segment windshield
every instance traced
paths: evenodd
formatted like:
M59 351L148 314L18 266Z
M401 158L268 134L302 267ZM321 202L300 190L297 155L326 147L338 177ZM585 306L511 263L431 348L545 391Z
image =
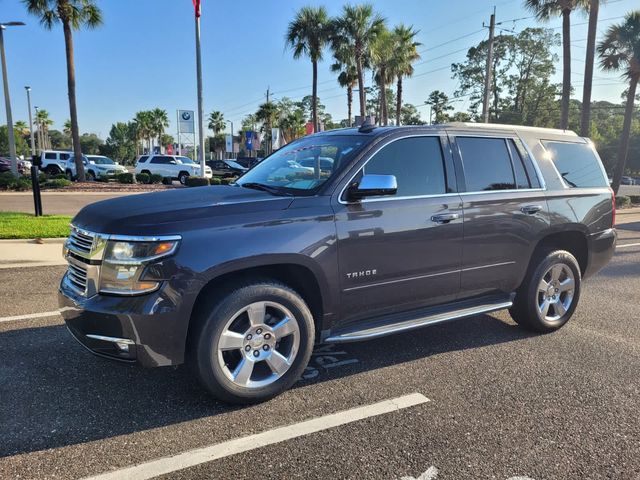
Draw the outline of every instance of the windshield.
M237 183L241 186L247 184L259 184L278 189L292 190L288 193L309 193L316 190L358 153L365 142L365 138L353 135L337 136L320 135L302 138L282 148L258 164L239 179Z
M179 163L186 164L195 164L195 163L191 158L183 156L178 156L176 157L175 157L177 162Z
M88 157L91 162L92 160L95 164L104 165L113 165L115 162L111 159L107 157L101 157L91 156L93 157Z

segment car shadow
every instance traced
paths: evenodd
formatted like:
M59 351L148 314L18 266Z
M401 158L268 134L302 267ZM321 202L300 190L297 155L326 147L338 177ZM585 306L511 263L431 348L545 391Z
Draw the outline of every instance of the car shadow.
M145 369L135 365L119 363L92 356L73 340L63 325L18 329L0 333L0 424L2 428L1 457L88 442L160 427L250 407L237 407L224 404L214 399L203 390L186 367ZM471 318L361 343L317 346L310 369L294 389L451 351L459 351L521 340L533 335L516 326L489 315L482 315Z

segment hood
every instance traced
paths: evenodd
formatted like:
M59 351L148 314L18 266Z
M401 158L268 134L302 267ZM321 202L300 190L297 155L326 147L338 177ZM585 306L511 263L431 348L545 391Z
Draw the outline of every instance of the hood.
M97 233L128 235L151 235L174 234L192 228L201 228L204 224L224 215L238 215L248 212L252 213L286 209L292 202L293 198L274 196L266 192L227 185L186 188L134 195L128 195L91 204L83 208L71 222L78 227Z

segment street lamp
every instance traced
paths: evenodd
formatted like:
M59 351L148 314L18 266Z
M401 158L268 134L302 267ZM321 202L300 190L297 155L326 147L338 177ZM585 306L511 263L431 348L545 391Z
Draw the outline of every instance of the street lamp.
M6 28L12 26L25 26L23 22L13 22L0 23L0 56L2 67L4 92L7 124L9 147L9 154L11 161L11 168L14 175L18 175L17 161L15 141L13 122L12 118L9 91L8 78L4 45L3 33Z
M233 121L227 120L225 120L225 122L230 124L231 132L231 141L232 139L231 146L231 158L234 158L234 132Z
M31 86L25 86L27 97L29 117L30 140L32 157L36 155L36 151L35 144L33 128L33 123L31 107L31 101L30 96Z

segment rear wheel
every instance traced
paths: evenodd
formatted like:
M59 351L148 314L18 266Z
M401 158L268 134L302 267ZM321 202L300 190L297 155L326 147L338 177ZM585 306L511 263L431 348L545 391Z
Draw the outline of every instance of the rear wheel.
M45 168L45 173L50 176L58 175L58 174L62 173L62 172L59 167L58 167L55 165L50 165Z
M67 178L69 181L73 181L74 179L72 172L70 169L67 169L65 173Z
M279 394L290 387L301 375L309 360L314 342L313 318L305 302L297 293L286 286L275 282L266 281L239 287L231 291L220 300L205 309L195 345L196 351L194 361L197 373L204 386L218 398L231 403L252 403L266 400Z
M185 185L188 178L189 178L189 174L186 172L180 172L178 178L180 184Z
M91 170L89 170L86 174L86 180L89 181L94 181L96 177L94 172Z
M518 290L510 313L513 319L523 327L540 332L550 332L558 329L568 322L575 310L579 299L581 287L581 272L578 262L572 254L563 250L541 252L532 264L523 283Z

